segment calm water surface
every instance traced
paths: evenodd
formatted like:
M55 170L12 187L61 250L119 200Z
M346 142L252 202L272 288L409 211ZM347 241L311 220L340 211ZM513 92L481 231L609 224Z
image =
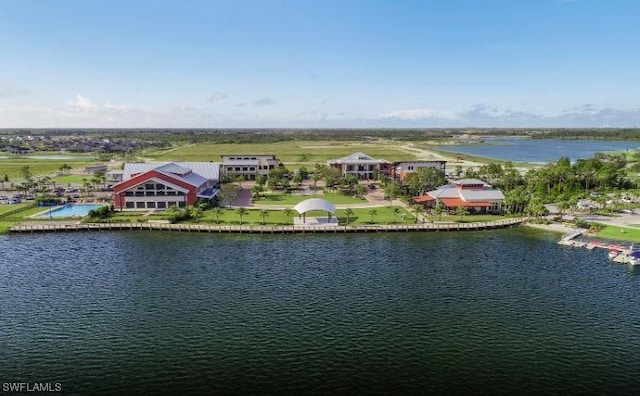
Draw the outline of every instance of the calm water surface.
M640 389L640 272L623 265L608 263L605 253L556 246L558 236L518 228L490 232L269 236L216 235L140 232L15 235L0 237L0 319L1 381L60 382L68 394L257 394L362 393L375 394L637 394Z
M542 162L555 161L562 157L567 157L573 161L578 159L591 157L597 152L635 150L640 146L640 142L628 141L582 140L538 139L514 138L484 138L485 144L464 144L448 146L437 146L437 149L442 150L498 159L529 162Z

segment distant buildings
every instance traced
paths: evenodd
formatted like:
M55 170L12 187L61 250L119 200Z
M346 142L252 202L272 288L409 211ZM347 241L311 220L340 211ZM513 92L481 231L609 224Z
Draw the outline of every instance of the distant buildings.
M407 175L416 172L422 168L434 168L443 172L445 172L445 169L447 161L435 160L417 160L415 161L408 161L394 162L391 168L390 177L399 181L403 184L407 176Z
M96 164L94 165L87 165L85 168L85 173L92 174L98 173L99 172L106 173L106 172L108 168L107 164Z
M358 180L371 180L376 178L378 174L384 174L389 175L390 170L392 163L383 159L375 159L361 152L357 152L348 156L328 161L328 165L341 171L343 176L351 175L355 176Z
M213 200L218 192L220 168L218 163L206 162L170 162L166 163L126 163L122 175L122 181L114 186L114 206L119 209L166 209L172 206L183 207L194 204L198 199Z
M495 212L500 211L500 205L505 196L499 189L495 189L491 186L483 181L475 179L465 179L456 181L420 196L414 197L414 201L423 205L428 208L434 208L438 202L442 203L447 209L452 210L461 206L466 208L472 212L480 213Z
M361 152L357 152L348 156L328 161L329 166L340 170L343 176L353 175L359 180L368 180L375 179L378 174L385 174L403 183L408 174L416 172L421 168L432 167L444 172L447 161L433 160L420 160L392 162L382 159L376 159L368 155Z
M246 180L256 180L259 175L268 176L270 170L280 166L281 162L275 155L253 155L237 154L235 155L221 155L222 159L221 168L221 173L223 177L234 178L239 176Z

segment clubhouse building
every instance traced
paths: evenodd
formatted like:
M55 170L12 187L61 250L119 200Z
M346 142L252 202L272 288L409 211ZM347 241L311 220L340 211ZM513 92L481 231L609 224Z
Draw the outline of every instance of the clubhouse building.
M394 162L391 168L390 173L390 177L397 180L403 185L408 174L414 173L418 171L422 168L434 168L443 172L445 172L445 169L447 161L439 160L418 160L414 161L408 161Z
M348 156L328 161L328 165L341 171L343 176L351 175L355 176L358 180L370 180L375 179L377 174L384 174L389 175L390 170L392 163L383 159L375 159L361 152L357 152Z
M438 203L442 203L448 210L453 210L461 206L467 208L470 212L477 213L490 213L499 211L501 203L505 196L499 189L495 189L490 185L478 179L463 179L438 188L423 195L414 197L414 202L422 204L427 208L434 208Z
M280 166L281 161L274 155L242 155L221 155L222 158L221 169L222 176L230 178L242 177L245 180L255 180L260 176L268 177L270 170Z
M207 162L166 162L164 163L129 163L125 164L122 175L122 181L114 186L114 206L118 209L135 209L139 210L156 209L162 210L174 206L182 208L195 203L198 199L213 200L218 192L220 167L219 163Z

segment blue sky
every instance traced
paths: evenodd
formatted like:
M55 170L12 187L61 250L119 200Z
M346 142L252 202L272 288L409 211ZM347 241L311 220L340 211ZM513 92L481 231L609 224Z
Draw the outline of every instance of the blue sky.
M400 127L533 127L640 126L640 2L631 0L536 0L302 1L164 1L0 0L0 128L35 127Z

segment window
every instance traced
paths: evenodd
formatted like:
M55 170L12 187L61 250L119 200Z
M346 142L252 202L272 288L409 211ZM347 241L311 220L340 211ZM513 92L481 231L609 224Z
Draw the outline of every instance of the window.
M184 208L185 207L185 203L186 202L182 201L178 203L178 205L180 208Z
M176 206L176 202L169 202L167 203L168 207L171 207Z
M136 208L140 209L144 209L145 207L145 202L136 202Z
M255 167L251 167L250 166L249 171L253 171L251 172L255 171Z
M156 208L156 203L154 202L147 202L147 208Z
M408 166L408 170L414 170L414 166Z
M126 208L131 209L135 208L134 207L134 202L126 202Z
M158 208L161 209L167 208L166 207L166 202L158 202L157 205Z
M151 190L155 188L155 185L153 184L145 184L144 187L146 190Z

